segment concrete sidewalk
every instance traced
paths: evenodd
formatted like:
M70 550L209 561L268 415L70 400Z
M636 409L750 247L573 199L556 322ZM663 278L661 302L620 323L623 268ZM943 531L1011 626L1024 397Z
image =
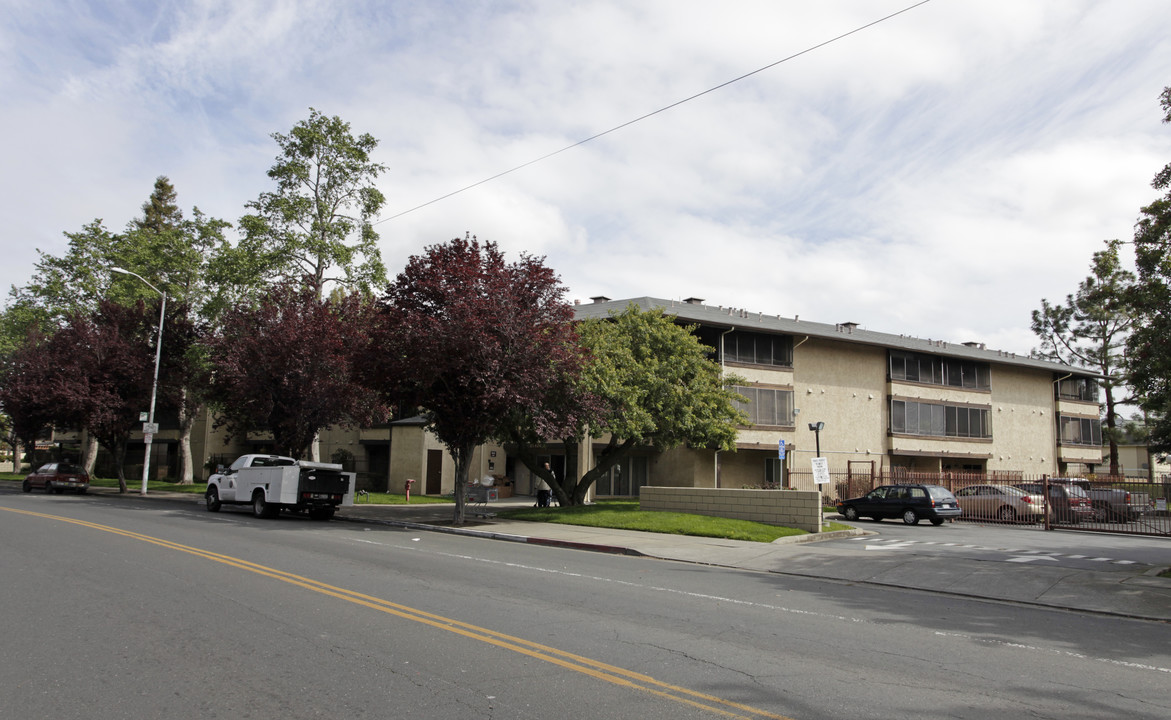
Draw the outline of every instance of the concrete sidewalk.
M860 584L920 590L969 598L1024 604L1134 618L1171 622L1171 578L1157 577L1165 567L1132 566L1104 571L1059 568L969 559L902 555L838 557L831 563L801 550L802 543L876 534L868 529L800 536L764 543L510 520L492 516L478 517L469 512L464 527L452 526L452 504L377 505L360 503L339 509L336 521L378 524L524 543L650 557L659 559ZM146 502L163 500L203 505L202 496L163 492L118 494L116 490L91 488L90 493ZM493 512L513 507L532 507L534 499L522 496L492 503L486 508Z
M892 557L860 556L854 561L819 562L796 552L802 543L877 534L864 530L797 536L764 543L511 520L469 515L464 527L452 527L452 505L366 505L361 503L339 510L338 520L367 522L510 541L641 556L754 571L927 591L965 597L1171 622L1171 578L1157 577L1166 567L1101 571L1046 567L958 558L911 556ZM502 500L487 507L493 511L533 505L532 498L522 497Z

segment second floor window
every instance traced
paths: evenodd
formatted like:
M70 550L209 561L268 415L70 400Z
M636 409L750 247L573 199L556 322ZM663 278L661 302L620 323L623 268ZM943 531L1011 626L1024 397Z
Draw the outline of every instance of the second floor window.
M752 425L773 426L790 426L794 425L793 408L793 390L756 387L734 386L733 390L746 398L748 402L736 402L735 407L747 415Z
M1101 420L1097 418L1082 418L1066 416L1059 416L1059 434L1061 444L1072 445L1102 446Z
M989 408L984 408L950 405L891 399L891 432L900 434L983 439L992 438Z

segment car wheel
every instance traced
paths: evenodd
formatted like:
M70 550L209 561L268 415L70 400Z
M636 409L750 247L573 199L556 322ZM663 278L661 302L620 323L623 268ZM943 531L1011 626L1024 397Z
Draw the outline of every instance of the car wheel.
M848 521L857 521L859 518L856 508L852 506L848 506L843 509L842 513L844 518Z
M904 523L910 525L917 525L920 519L917 513L914 509L908 508L903 511L902 518Z
M1015 509L1009 506L1003 506L998 512L998 519L1003 522L1008 523L1014 523L1016 520L1016 513Z
M253 495L253 512L255 517L268 519L276 517L279 513L279 507L275 505L266 502L263 493L258 491Z
M311 508L308 513L311 520L324 521L329 520L334 514L335 509L332 507L325 507L321 508Z
M207 489L205 496L206 509L210 512L218 512L221 507L221 502L218 496L218 489L214 486Z
M44 486L44 490L46 494L50 493L54 491L53 485L51 481L46 481Z
M931 524L934 526L939 526L943 524L944 520L941 518L935 518L930 520Z
M31 492L32 488L31 484L27 478L22 481L22 491L26 493Z

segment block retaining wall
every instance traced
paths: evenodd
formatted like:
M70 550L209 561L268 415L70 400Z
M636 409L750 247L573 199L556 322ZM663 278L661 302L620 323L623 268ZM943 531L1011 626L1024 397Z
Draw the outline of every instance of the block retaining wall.
M797 528L813 533L820 532L822 520L821 492L815 491L689 488L644 486L639 490L640 508L644 510L678 512L746 520Z

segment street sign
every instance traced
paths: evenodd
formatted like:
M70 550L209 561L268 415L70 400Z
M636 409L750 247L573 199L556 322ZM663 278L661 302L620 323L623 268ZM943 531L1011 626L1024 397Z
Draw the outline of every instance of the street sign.
M159 424L155 423L143 422L143 433L146 435L151 435L159 433Z
M815 457L811 459L814 480L816 484L826 484L830 482L830 476L828 466L828 458L820 457Z
M144 422L148 421L149 417L149 413L147 412L140 412L139 416L139 420L140 422Z
M786 444L784 439L780 439L778 443L778 459L784 460L786 456Z

